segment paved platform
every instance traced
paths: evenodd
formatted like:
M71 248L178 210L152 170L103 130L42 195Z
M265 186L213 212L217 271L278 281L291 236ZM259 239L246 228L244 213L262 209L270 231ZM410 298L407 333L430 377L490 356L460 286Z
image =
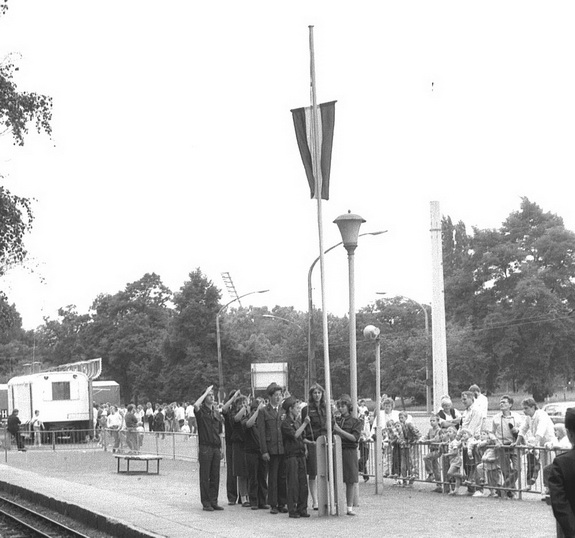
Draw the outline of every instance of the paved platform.
M220 487L220 502L226 509L220 512L203 512L199 499L197 463L164 459L159 475L148 474L138 475L116 474L116 460L111 452L95 451L35 451L31 449L24 453L8 451L8 462L0 465L0 486L34 491L36 495L51 499L53 503L85 518L92 514L110 534L127 538L142 536L184 538L200 535L218 537L285 537L310 533L318 537L357 536L480 537L496 535L506 538L537 536L541 538L555 538L555 524L550 507L534 496L522 501L487 498L455 497L432 493L433 485L422 483L409 488L393 487L386 481L382 494L376 496L373 482L360 483L360 506L355 517L348 516L319 518L316 511L309 519L289 519L286 514L271 515L268 510L253 511L238 505L228 506L223 482Z

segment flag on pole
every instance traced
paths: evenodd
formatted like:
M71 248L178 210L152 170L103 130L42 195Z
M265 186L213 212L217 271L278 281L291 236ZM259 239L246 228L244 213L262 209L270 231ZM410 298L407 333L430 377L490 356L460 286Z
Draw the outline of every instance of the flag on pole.
M335 101L318 104L319 116L319 131L317 135L319 154L318 158L320 166L317 167L319 174L318 183L321 187L321 199L329 200L329 185L335 114ZM293 118L298 146L310 188L311 198L315 198L315 185L313 155L314 128L312 118L312 107L305 107L291 110Z

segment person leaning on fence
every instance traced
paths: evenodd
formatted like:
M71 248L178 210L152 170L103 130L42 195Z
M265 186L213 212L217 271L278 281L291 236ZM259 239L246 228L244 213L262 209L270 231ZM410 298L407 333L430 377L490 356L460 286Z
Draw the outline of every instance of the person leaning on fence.
M369 419L369 411L366 409L363 414L359 414L358 417L362 422L362 429L359 441L359 470L362 474L365 482L369 480L368 468L367 467L369 461L371 425Z
M436 415L432 415L429 419L430 423L430 427L427 433L420 440L420 444L429 446L429 450L423 457L426 475L426 481L430 482L435 481L437 484L436 492L441 492L442 489L440 485L441 480L441 476L439 464L439 460L442 454L441 448L442 436L441 437L442 430L439 426L439 420Z
M285 417L281 424L281 431L283 440L287 487L287 507L290 518L311 517L307 511L308 489L305 453L306 447L302 433L311 421L308 415L302 423L298 420L298 404L296 398L289 396L283 401L282 406L285 413Z
M418 468L417 464L418 458L418 453L416 445L420 438L420 433L413 423L407 423L408 414L403 410L399 412L399 422L402 429L403 437L403 442L400 447L401 453L401 474L404 479L404 485L412 485L418 476Z
M301 411L302 420L309 416L310 420L308 427L304 431L304 441L306 444L307 452L306 465L309 483L309 491L312 498L312 504L313 510L318 510L317 487L316 479L317 475L317 457L316 442L319 437L327 435L325 392L321 385L314 383L310 389L308 403Z
M523 420L519 414L511 410L514 402L513 398L507 395L503 395L500 399L500 412L495 415L492 420L492 432L500 447L498 451L500 463L501 472L503 476L503 487L508 489L502 491L501 496L505 495L510 498L514 498L515 494L512 490L516 488L516 484L519 468L519 459L517 450L514 446Z
M19 412L19 409L14 409L12 413L8 418L7 425L7 431L14 437L17 447L18 451L26 451L22 437L20 432L20 428L21 422L18 416Z
M522 400L522 405L526 418L519 430L517 441L518 445L525 445L529 447L526 455L527 461L527 485L525 489L530 490L537 480L540 468L544 467L550 463L550 456L547 450L537 450L544 447L546 443L555 443L556 441L553 422L546 412L538 408L537 404L533 398L526 398Z
M361 421L351 415L352 407L352 402L350 396L346 394L341 396L337 403L338 410L340 411L340 417L334 422L334 434L340 435L342 443L342 454L343 480L346 485L347 515L354 516L353 508L358 505L358 477L359 473L358 460L358 441L361 434L362 425Z
M487 430L481 430L480 439L477 444L478 452L481 458L481 462L477 467L477 482L482 485L487 486L490 490L489 494L486 491L485 495L494 497L499 495L500 477L500 460L498 452L498 445L494 435ZM474 495L475 497L484 496L479 489Z
M474 405L475 401L473 392L469 391L464 391L461 395L462 404L465 408L461 416L461 428L470 432L471 439L478 438L483 424L483 417L479 408ZM472 480L475 476L476 467L479 462L479 456L472 450L463 450L463 460L464 470L470 483L468 487L468 493L473 494L475 490ZM473 440L470 444L473 446Z
M575 538L575 450L571 449L557 456L553 461L548 481L553 512L555 518L563 533L566 538ZM565 419L565 426L569 440L575 447L575 408L570 408L566 410Z
M383 452L383 476L387 477L393 474L400 474L393 472L393 445L387 437L387 426L390 420L395 423L399 422L398 411L394 409L394 399L387 397L382 397L378 419L374 419L371 430L371 436L374 441L376 438L376 430L378 426L380 427L382 432Z
M221 450L221 437L223 420L219 412L215 409L213 389L213 385L208 387L202 395L195 401L195 411L198 427L198 451L200 494L201 502L204 511L220 511L224 508L218 504L218 498L221 461L223 457Z
M448 395L444 395L441 399L440 403L442 408L438 410L437 414L439 421L439 427L446 429L453 425L457 429L459 429L461 421L460 419L461 415L458 410L453 407L453 404L451 399Z
M462 453L464 448L463 445L463 440L464 436L470 434L465 430L458 430L453 426L446 429L447 435L448 448L445 455L445 459L448 467L447 476L448 481L453 484L453 489L450 488L449 495L457 495L463 479L465 476L463 468L463 462Z

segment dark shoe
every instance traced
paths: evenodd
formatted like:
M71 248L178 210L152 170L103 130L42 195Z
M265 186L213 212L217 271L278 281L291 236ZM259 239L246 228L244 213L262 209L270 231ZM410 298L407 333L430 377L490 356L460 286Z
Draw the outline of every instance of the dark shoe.
M221 511L225 509L221 506L216 504L217 505L212 505L212 508L216 511Z
M289 516L289 518L300 518L300 514L298 513L290 513Z
M230 501L229 500L228 505L232 506L230 505L234 505L237 503L234 501Z
M319 510L318 506L314 506L313 509L315 511Z
M210 506L204 506L203 509L205 511L213 512L214 511L214 507Z
M242 507L251 507L251 503L249 502L243 502L242 505Z
M274 508L271 508L270 513L273 514L277 514L279 513L277 508L276 507L272 507Z
M310 516L310 514L306 511L300 512L300 517L305 518L311 517Z
M270 505L266 504L262 504L264 505L259 505L258 508L261 509L269 509L270 507Z
M366 475L366 476L363 477L364 482L365 482L369 481L370 477Z
M256 505L252 505L251 508L251 510L258 510L258 506Z
M284 506L279 506L278 509L279 512L282 513L288 513L288 509Z
M515 495L513 491L507 491L506 494L508 498L513 499L514 499Z

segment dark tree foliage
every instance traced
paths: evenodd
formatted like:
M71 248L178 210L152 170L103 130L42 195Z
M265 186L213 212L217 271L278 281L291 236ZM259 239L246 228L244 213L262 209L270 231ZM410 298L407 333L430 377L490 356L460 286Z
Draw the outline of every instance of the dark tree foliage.
M554 392L554 380L560 373L566 381L574 375L571 358L575 350L575 319L571 314L575 308L575 233L565 229L563 221L559 216L543 211L538 205L523 197L519 211L512 212L499 229L474 229L473 236L467 236L464 225L453 226L450 219L444 219L443 230L446 312L448 319L466 331L466 341L476 343L476 354L482 367L475 380L491 391L504 381L516 389L525 388L539 400ZM448 358L449 364L460 363L465 372L473 371L478 362L464 361L450 354ZM463 383L463 376L455 370L454 376Z
M0 124L2 128L0 134L11 134L15 144L23 146L25 137L28 133L29 125L34 122L38 133L44 132L49 135L51 134L52 106L52 101L51 97L31 92L19 91L13 77L18 70L11 62L7 64L0 64Z

